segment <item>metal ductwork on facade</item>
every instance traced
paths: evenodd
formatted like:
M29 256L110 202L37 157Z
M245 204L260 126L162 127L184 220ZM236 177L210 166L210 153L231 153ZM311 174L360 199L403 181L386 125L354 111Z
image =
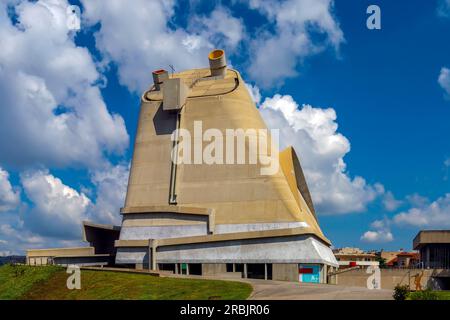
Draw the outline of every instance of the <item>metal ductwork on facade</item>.
M156 90L160 90L161 86L165 80L169 79L169 76L167 71L163 69L159 69L161 70L156 70L152 72L154 84Z

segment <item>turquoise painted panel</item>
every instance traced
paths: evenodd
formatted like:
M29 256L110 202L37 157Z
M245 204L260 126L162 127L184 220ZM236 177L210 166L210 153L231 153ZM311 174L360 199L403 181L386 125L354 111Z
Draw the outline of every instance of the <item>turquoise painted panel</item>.
M300 264L299 267L299 280L300 282L309 283L320 283L320 266L318 265L314 265Z

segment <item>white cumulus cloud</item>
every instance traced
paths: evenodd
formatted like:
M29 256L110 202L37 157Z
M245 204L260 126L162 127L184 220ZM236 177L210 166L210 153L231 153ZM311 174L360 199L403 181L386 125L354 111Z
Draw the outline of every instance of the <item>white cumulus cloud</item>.
M104 162L101 168L91 172L91 182L95 189L92 196L93 201L83 192L77 190L67 185L59 178L53 175L47 170L31 170L21 174L21 185L29 202L21 202L17 199L16 209L0 215L0 249L10 249L17 253L28 248L34 248L54 246L80 245L82 222L88 220L101 223L120 224L120 209L124 203L129 172L129 164L122 164L114 165Z
M450 193L445 194L445 195L430 203L423 202L420 206L411 208L405 212L401 212L393 217L393 221L400 226L413 226L423 228L445 228L450 227Z
M9 180L9 173L0 167L0 213L12 210L16 208L19 204L20 200L20 191L14 189Z
M438 82L439 84L445 92L446 96L449 97L450 95L450 69L443 67L440 72L438 79Z
M252 99L255 103L257 105L259 105L262 97L258 86L249 84L246 83L246 86Z
M23 255L27 249L38 248L43 248L75 246L80 246L84 244L79 240L61 240L50 237L42 236L32 232L26 228L17 215L8 221L2 221L0 216L0 252L6 252L6 255Z
M94 206L91 209L93 218L94 216L96 221L102 223L119 224L121 223L120 216L120 208L124 205L128 181L129 175L129 165L120 164L115 166L108 164L106 167L93 173L91 179L96 188L96 194L97 194Z
M101 77L88 50L75 44L73 31L68 30L66 12L68 4L67 0L41 0L36 2L14 1L8 5L5 1L0 4L0 80L0 95L2 99L2 106L0 110L0 162L22 167L38 163L47 166L87 165L94 166L103 158L105 153L122 153L128 146L128 136L122 116L109 113L101 94L98 83ZM15 14L13 19L11 14L12 10Z
M95 194L91 199L84 193L64 184L61 179L50 174L48 170L29 171L21 175L21 180L24 191L31 204L31 209L26 212L23 218L25 226L31 231L39 235L57 237L68 239L79 237L81 230L81 225L84 220L90 220L95 222L113 224L120 224L120 208L124 205L129 172L129 165L122 164L114 165L107 163L101 168L91 173L91 181L95 189Z
M207 16L192 15L189 19L191 24L185 28L168 25L175 13L175 1L157 1L137 0L131 1L111 0L106 7L103 0L81 0L84 8L83 16L89 24L100 23L100 29L95 33L97 47L107 61L114 61L118 66L119 80L131 90L140 92L152 84L151 75L152 70L163 68L168 69L171 64L179 71L207 65L207 55L214 46L211 42L213 38L217 46L222 45L231 50L236 47L244 35L244 28L241 20L232 16L228 10L219 6Z
M257 80L260 87L269 87L288 77L293 77L297 75L297 67L306 57L316 54L331 45L337 50L344 41L344 36L337 21L333 15L333 0L290 0L281 2L269 0L253 0L249 2L250 8L255 9L267 17L274 26L274 31L270 32L265 29L252 40L250 54L252 58L250 62L248 71L253 80ZM313 41L313 35L318 33L324 35L325 41Z
M280 130L281 149L289 145L294 146L301 161L312 196L318 212L324 214L341 214L365 211L368 204L385 191L381 184L370 185L360 176L351 177L347 171L344 157L350 150L350 143L346 137L337 132L336 113L332 108L325 109L304 105L300 108L290 95L281 96L277 94L271 98L266 98L260 107L260 112L269 128L275 128Z
M439 15L446 18L450 17L450 0L439 0L438 3L438 9L437 7L438 15Z
M58 178L52 175L47 170L37 170L39 171L28 172L21 175L21 180L24 191L33 206L24 216L25 226L31 231L37 234L68 239L73 239L79 237L81 233L81 225L82 221L88 219L88 209L91 203L90 199L85 195L66 185Z
M379 231L367 231L361 236L361 240L366 242L377 243L390 242L394 240L393 236L391 232L382 230L377 230Z
M333 0L291 0L280 2L267 0L242 2L251 9L260 13L263 21L252 34L248 33L245 26L249 23L236 12L219 4L207 13L195 13L197 6L193 6L186 26L177 25L173 23L177 6L175 1L156 1L136 0L130 1L110 0L107 7L101 0L81 0L84 8L83 17L88 24L93 25L99 23L99 29L96 33L96 46L105 58L105 62L112 61L118 65L119 81L133 91L141 92L151 84L151 71L173 65L178 70L202 67L207 65L207 54L213 47L225 47L231 60L234 54L238 59L243 59L250 77L263 87L279 84L284 78L297 76L297 67L304 58L318 53L329 47L337 50L344 41L343 33L333 13Z
M376 243L392 242L394 239L393 235L390 230L390 226L391 222L388 218L381 220L375 220L371 225L371 230L366 231L360 238L360 239L365 242Z
M201 38L206 39L210 43L214 43L215 46L222 47L232 50L236 49L236 48L246 35L244 23L242 19L234 17L228 8L218 5L211 13L206 16L205 15L197 16L193 16L189 24L189 32L198 34Z
M387 211L392 211L390 212L397 210L403 203L403 201L396 199L391 191L387 191L383 196L382 202L384 207Z

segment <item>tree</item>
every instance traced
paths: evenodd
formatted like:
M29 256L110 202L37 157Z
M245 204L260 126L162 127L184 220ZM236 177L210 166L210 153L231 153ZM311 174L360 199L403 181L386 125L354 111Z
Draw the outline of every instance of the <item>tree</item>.
M381 268L385 268L386 266L387 259L386 261L386 259L381 257L382 256L377 256L376 259L376 261L380 262L379 263L379 267Z

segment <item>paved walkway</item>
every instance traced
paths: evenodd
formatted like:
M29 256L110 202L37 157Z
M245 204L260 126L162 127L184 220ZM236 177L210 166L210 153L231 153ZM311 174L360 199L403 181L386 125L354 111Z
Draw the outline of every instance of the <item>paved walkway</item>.
M380 290L371 290L361 287L352 287L336 285L298 283L279 281L268 281L252 279L248 279L254 288L253 294L248 299L255 300L265 299L270 300L392 300L392 290L388 290L384 289Z
M175 277L206 279L216 279L232 281L238 281L250 283L253 287L253 291L249 298L251 300L392 300L392 290L383 289L379 290L371 290L361 287L353 287L337 285L299 283L283 281L262 280L254 279L245 279L225 276L215 277L176 275L170 274L164 276Z

